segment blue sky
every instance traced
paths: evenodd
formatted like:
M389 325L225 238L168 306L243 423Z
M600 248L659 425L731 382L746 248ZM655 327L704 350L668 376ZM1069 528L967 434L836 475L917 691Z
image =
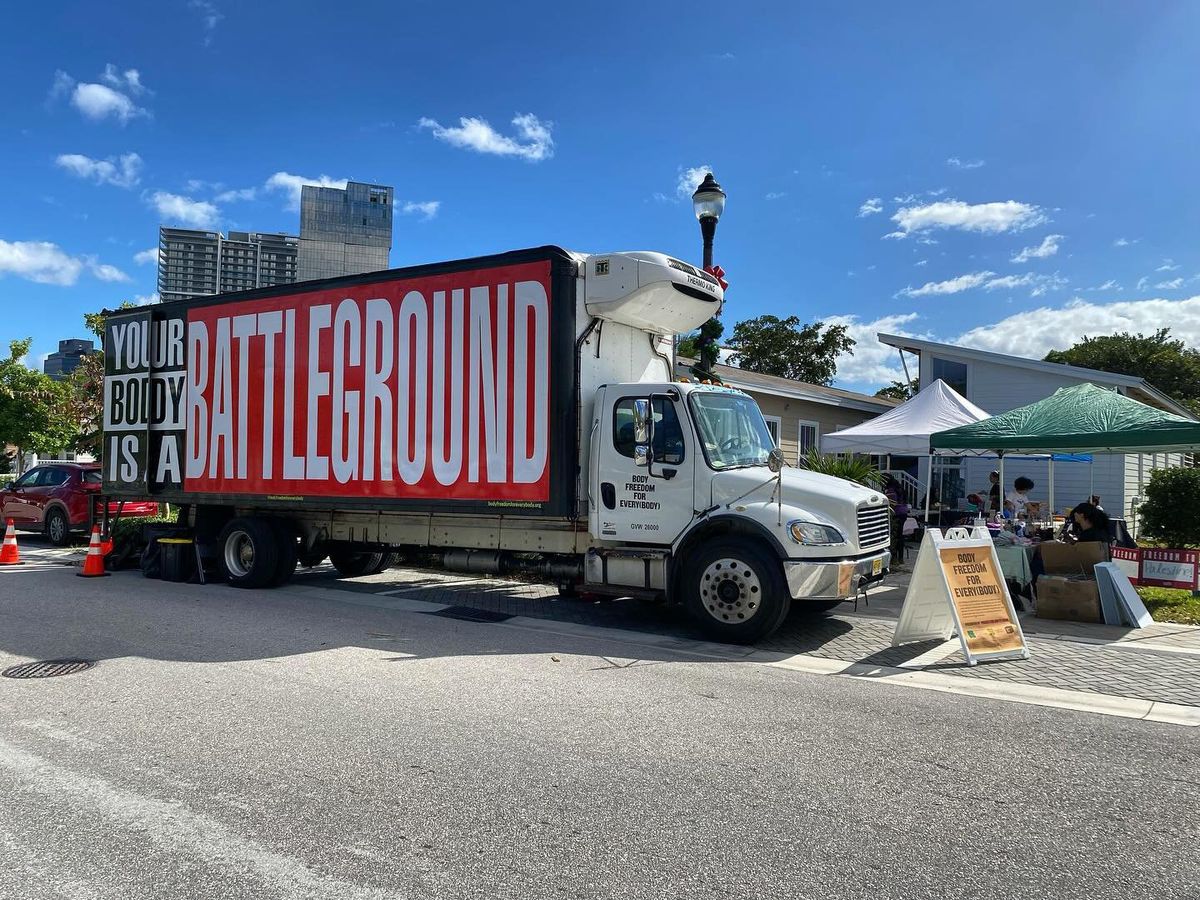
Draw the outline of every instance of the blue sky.
M715 251L730 280L726 323L764 313L846 322L860 344L840 365L839 383L868 390L896 373L895 353L874 343L874 332L891 329L1037 357L1082 335L1168 326L1200 346L1200 181L1197 176L1200 4L926 4L650 4L240 3L223 0L21 4L5 12L9 42L0 61L0 339L33 336L32 362L82 330L82 313L154 294L156 267L142 252L156 245L158 223L296 233L295 193L301 180L353 178L395 185L398 211L391 260L397 266L550 243L591 252L642 247L698 259L700 234L685 198L688 171L710 165L730 195Z

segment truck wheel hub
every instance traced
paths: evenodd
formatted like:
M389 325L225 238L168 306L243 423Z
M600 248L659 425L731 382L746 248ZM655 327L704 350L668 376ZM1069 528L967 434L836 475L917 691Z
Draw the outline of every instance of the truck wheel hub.
M739 560L726 558L712 562L702 573L700 583L700 593L703 606L712 617L722 622L739 623L751 618L759 611L762 592L760 580L751 568Z

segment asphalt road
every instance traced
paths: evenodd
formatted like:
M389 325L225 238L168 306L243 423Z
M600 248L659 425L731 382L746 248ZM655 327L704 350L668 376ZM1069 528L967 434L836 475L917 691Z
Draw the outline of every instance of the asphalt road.
M54 898L746 898L1194 898L1200 895L1195 806L1200 784L1195 730L797 673L750 663L717 662L622 643L336 603L296 591L250 592L148 581L133 573L86 581L65 568L0 570L0 664L70 655L99 661L89 672L41 681L0 679L0 897Z

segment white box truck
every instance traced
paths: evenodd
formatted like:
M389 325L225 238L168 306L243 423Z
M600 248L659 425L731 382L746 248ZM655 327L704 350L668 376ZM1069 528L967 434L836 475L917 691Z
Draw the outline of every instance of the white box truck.
M862 582L880 577L889 569L889 510L882 492L781 464L760 411L751 397L735 389L673 378L670 337L698 326L720 308L724 294L716 279L691 265L654 251L585 255L545 247L490 256L108 312L105 335L104 491L113 498L149 496L183 506L183 517L235 587L266 587L286 582L298 564L327 556L344 576L378 572L399 549L439 552L445 567L473 572L539 574L565 587L624 595L657 595L679 601L717 639L750 643L777 628L793 601L829 606L851 596Z

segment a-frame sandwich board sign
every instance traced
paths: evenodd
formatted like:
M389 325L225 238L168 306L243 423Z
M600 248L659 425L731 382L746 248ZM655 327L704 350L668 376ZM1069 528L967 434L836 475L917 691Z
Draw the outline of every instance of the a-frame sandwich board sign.
M982 661L1028 658L1030 654L990 536L986 528L951 528L944 537L937 529L929 528L925 533L893 638L893 645L929 640L946 640L957 633L967 662L971 667Z

